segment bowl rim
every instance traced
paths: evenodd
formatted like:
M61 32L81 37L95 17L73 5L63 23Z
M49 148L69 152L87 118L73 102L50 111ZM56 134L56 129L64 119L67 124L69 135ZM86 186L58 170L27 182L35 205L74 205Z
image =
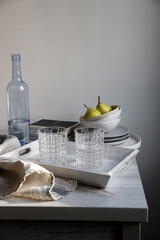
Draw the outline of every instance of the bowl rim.
M110 107L114 107L114 109L113 110L109 112L95 117L89 118L84 119L84 116L82 116L85 122L86 121L95 121L101 119L103 119L109 116L110 116L115 113L121 110L121 107L118 105L113 105Z

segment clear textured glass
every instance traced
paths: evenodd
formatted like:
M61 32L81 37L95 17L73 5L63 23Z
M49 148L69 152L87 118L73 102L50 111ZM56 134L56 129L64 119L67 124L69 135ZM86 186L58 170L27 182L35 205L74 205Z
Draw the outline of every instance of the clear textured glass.
M39 148L39 153L41 158L40 161L42 161L44 163L51 163L63 165L65 164L66 156L66 145L67 137L66 128L62 127L45 127L38 130Z
M103 129L95 128L79 128L74 130L75 132L75 146L76 154L77 166L83 168L92 169L96 169L102 166L103 162L104 150L104 131Z
M12 57L12 81L8 84L7 89L7 99L8 119L8 128L9 134L18 137L22 145L29 143L29 126L30 122L29 109L29 92L27 84L22 80L21 67L21 62L20 55L18 54L13 54Z

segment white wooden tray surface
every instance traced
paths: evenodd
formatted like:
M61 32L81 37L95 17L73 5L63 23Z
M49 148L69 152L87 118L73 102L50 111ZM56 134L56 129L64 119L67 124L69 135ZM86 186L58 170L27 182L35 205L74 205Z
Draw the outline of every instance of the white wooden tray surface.
M24 146L13 151L3 155L3 157L10 157L27 161L31 161L41 165L53 173L55 176L70 179L75 179L80 183L97 187L104 188L124 171L132 162L139 151L140 150L127 149L123 148L119 148L111 146L105 146L104 153L104 161L103 166L95 170L85 169L78 168L75 163L76 163L75 158L75 147L74 149L75 143L73 142L67 142L67 164L62 166L58 165L42 163L39 162L40 157L39 156L39 151L38 140L33 142ZM32 150L25 155L19 156L19 152L28 148Z

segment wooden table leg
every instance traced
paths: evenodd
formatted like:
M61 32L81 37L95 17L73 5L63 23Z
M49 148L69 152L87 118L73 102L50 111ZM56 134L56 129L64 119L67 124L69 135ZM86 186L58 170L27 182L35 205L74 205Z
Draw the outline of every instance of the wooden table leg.
M141 223L139 222L133 222L131 223L123 223L123 240L140 240L141 238Z

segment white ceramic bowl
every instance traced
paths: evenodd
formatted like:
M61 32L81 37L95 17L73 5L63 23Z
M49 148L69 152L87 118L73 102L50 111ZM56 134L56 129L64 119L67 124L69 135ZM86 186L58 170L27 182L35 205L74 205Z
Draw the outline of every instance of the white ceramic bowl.
M114 119L114 116L113 118L110 116L117 114L115 113L119 112L120 108L121 110L120 106L116 105L110 107L114 108L112 109L114 110L107 112L109 113L102 114L102 115L91 118L85 119L87 121L91 121L91 122L99 120L105 119L109 117L111 118L109 119Z
M109 132L115 128L119 124L120 120L120 118L105 122L91 121L93 122L89 121L86 121L82 118L84 117L81 117L80 120L81 125L85 127L94 127L101 128L105 130L105 132Z

